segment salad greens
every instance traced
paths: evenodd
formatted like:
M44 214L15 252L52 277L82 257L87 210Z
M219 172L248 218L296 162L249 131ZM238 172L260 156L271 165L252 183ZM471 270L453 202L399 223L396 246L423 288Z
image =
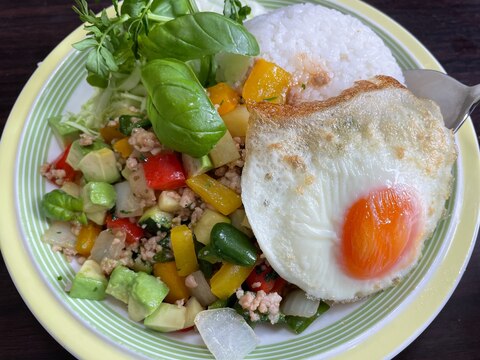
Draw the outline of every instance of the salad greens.
M241 24L251 12L251 8L248 6L243 6L240 0L225 0L224 5L223 13L224 15Z
M119 8L118 0L112 0L116 16L109 17L105 9L98 16L89 9L86 0L77 0L74 9L85 23L86 38L73 45L77 50L88 52L86 66L88 72L87 81L92 85L114 92L120 74L136 74L136 69L140 67L148 101L147 114L160 141L172 149L196 157L205 156L225 133L226 129L218 113L205 93L203 86L214 85L216 68L215 55L225 53L252 56L259 55L259 47L256 40L241 23L251 10L237 0L225 2L224 15L207 12L198 12L195 3L189 0L125 0ZM143 104L141 96L131 95L139 100ZM104 97L110 100L111 94Z

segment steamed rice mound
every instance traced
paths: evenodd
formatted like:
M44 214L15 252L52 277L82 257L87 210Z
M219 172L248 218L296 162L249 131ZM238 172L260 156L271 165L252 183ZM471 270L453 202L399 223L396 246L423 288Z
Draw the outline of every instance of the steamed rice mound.
M356 80L369 79L377 75L388 75L403 83L404 79L400 68L386 45L372 30L355 18L335 10L312 4L296 4L258 16L246 22L245 25L256 38L260 46L260 57L272 62L282 67L293 75L294 82L287 100L290 104L312 100L321 100L338 95L345 89L350 88Z

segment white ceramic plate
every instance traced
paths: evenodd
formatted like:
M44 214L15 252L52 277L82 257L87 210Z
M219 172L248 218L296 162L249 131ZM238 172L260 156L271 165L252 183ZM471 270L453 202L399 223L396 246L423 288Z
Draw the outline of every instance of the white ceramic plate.
M22 92L5 127L0 150L2 154L0 167L5 175L0 178L2 193L0 228L3 255L11 275L24 300L45 328L66 348L80 358L151 358L202 359L211 357L197 333L161 334L145 329L142 325L129 320L124 307L110 299L103 302L72 299L63 290L73 278L76 269L39 240L48 225L39 209L39 201L49 187L39 173L40 165L54 158L59 149L46 122L48 117L70 111L76 112L94 91L86 84L84 65L85 55L72 50L71 44L81 39L85 34L79 29L68 37L51 53L34 74ZM421 261L413 273L398 286L356 304L334 306L301 335L294 335L286 329L258 325L256 332L262 341L249 358L274 359L319 358L333 356L341 358L380 358L394 355L414 339L432 320L450 296L462 274L470 255L478 228L480 193L480 164L475 132L469 120L457 134L460 156L455 169L456 181L454 193L446 205L447 215L426 245ZM420 43L396 23L370 6L355 0L336 1L315 1L324 5L358 17L378 34L390 48L402 68L428 68L441 70L440 65ZM292 0L277 1L258 1L266 7L273 8L297 2ZM465 188L469 189L468 197L463 193Z

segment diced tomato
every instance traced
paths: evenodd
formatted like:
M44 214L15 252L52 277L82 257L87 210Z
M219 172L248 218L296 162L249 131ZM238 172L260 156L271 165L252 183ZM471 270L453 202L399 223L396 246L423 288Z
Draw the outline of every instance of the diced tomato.
M256 292L262 290L268 293L278 291L274 289L277 288L277 281L278 283L278 290L281 291L286 282L269 266L265 264L260 264L255 267L246 280L246 284L251 290ZM284 282L283 287L281 282Z
M130 221L129 218L115 218L110 215L107 215L106 220L106 225L108 229L120 229L126 232L126 243L131 244L139 242L142 237L144 237L144 229L137 224Z
M278 277L275 281L275 283L273 287L270 292L275 292L279 294L282 294L284 289L287 284L287 281L284 279L280 277Z
M185 185L185 177L182 165L176 154L172 153L161 153L147 158L143 166L146 180L149 187L155 190L171 190L176 189Z
M78 172L73 169L66 161L69 152L71 147L70 143L64 150L54 161L49 164L47 171L58 170L62 170L65 172L65 176L62 177L62 183L68 181L74 181L78 173ZM58 178L54 177L49 180L59 186Z

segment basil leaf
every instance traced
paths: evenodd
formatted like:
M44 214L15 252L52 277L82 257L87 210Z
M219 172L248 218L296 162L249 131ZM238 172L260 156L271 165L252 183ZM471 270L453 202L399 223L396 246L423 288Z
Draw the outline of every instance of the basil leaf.
M74 197L61 190L56 189L44 195L41 204L45 216L53 220L66 221L78 221L83 224L87 224L87 219L85 214L83 211L83 203L81 200Z
M190 5L190 2L187 0L154 0L151 6L150 10L153 14L162 16L175 18L176 17L194 12Z
M201 12L182 16L162 24L158 24L152 27L148 35L141 36L139 40L140 52L148 59L173 58L184 61L195 59L200 59L206 56L214 55L220 52L232 53L251 56L259 55L259 47L255 38L245 27L234 21L219 14L207 12Z
M161 143L174 150L196 157L200 157L207 154L211 149L226 132L226 128L217 111L210 101L204 89L198 81L190 67L183 62L173 59L158 59L147 63L142 70L142 81L149 95L147 107L147 112L154 131Z

